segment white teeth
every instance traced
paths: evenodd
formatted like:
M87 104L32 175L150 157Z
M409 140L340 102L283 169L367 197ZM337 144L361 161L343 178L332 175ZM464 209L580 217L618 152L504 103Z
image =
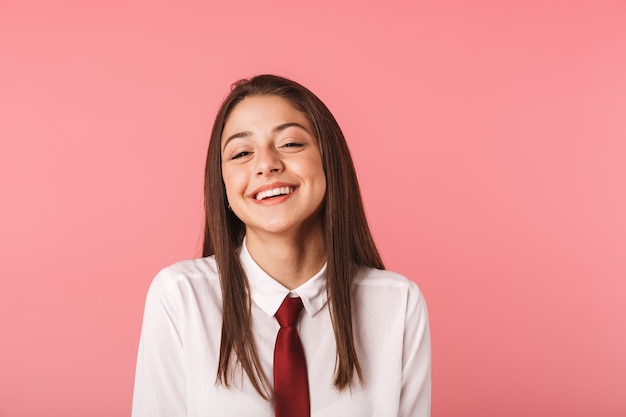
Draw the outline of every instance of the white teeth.
M290 194L293 190L292 187L279 187L277 188L276 188L259 192L256 196L256 200L261 200L265 198L273 196Z

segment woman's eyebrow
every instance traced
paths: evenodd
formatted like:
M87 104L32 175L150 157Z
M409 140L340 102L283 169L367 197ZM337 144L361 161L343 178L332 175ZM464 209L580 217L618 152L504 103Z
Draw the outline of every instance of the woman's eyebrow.
M300 124L296 122L288 122L290 123L285 123L277 126L273 128L273 132L275 133L281 131L290 127L298 127L302 129L308 133L310 133L307 128Z
M302 129L310 134L309 130L301 124L296 122L287 122L289 123L284 123L277 126L272 129L272 133L276 133L291 127L297 127ZM222 147L222 151L230 141L237 138L241 138L249 136L253 133L249 131L241 131L243 132L238 132L228 137Z
M241 131L243 132L239 132L232 135L227 138L222 147L222 151L223 151L229 142L234 139L239 138L250 136L252 133L249 131Z

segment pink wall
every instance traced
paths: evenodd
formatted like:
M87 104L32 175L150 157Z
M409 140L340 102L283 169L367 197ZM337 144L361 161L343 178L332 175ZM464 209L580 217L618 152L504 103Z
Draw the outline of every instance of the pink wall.
M47 2L2 0L0 10L0 415L10 417L54 416L120 416L129 414L138 337L146 288L158 269L173 261L198 255L201 219L201 178L210 122L230 82L240 77L269 71L298 79L323 98L341 122L354 154L373 230L388 266L419 282L429 301L434 351L433 416L586 416L626 416L626 174L626 3L622 1L420 1L341 2L241 1L218 6L200 1L75 1Z

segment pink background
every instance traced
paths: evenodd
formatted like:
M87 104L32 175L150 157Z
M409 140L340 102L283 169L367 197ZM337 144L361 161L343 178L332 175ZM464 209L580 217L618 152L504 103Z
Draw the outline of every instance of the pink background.
M433 416L626 416L626 1L460 1L452 0L352 2L234 1L213 4L200 1L0 1L0 417L59 416L125 416L130 412L135 359L145 292L155 273L166 264L199 254L203 164L212 117L232 80L268 71L291 77L311 88L330 106L346 133L359 172L370 222L388 267L419 282L430 307L434 357Z

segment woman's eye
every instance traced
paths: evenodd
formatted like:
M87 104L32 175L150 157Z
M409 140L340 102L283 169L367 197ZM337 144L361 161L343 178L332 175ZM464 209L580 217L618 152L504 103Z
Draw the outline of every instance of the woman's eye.
M242 151L232 156L231 159L236 159L247 156L251 152L246 151Z
M285 144L284 143L283 147L300 147L305 146L301 143L295 142L290 142Z

